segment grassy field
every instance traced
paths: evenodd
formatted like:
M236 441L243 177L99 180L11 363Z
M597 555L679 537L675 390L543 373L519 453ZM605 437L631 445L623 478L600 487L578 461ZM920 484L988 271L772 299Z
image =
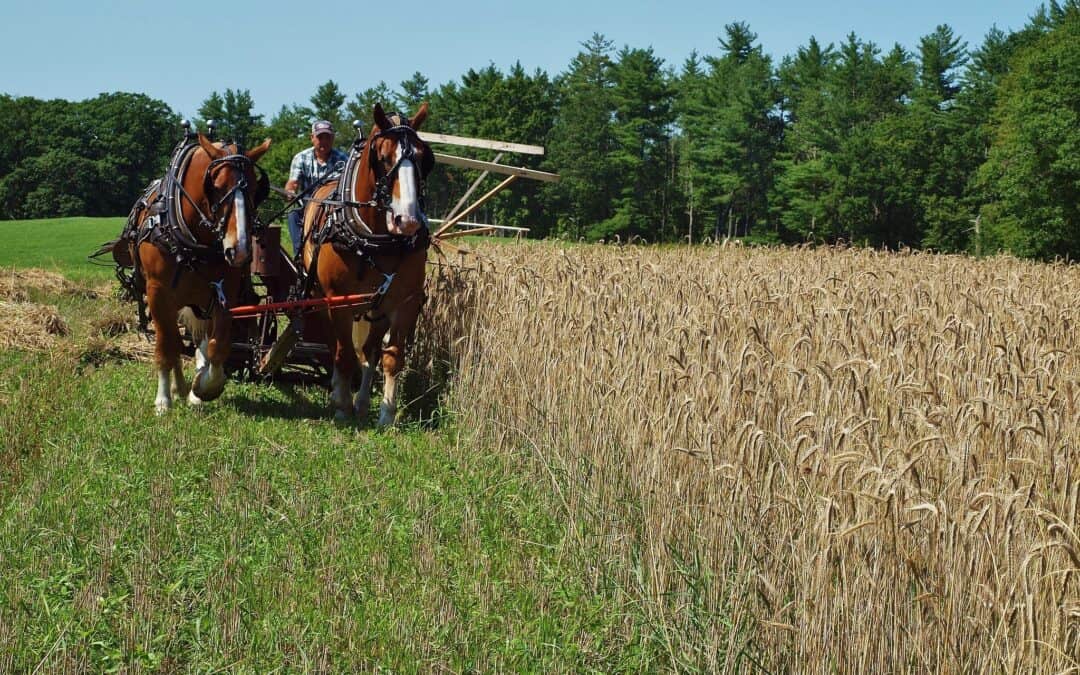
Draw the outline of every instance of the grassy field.
M103 295L112 271L86 265L85 254L120 231L121 219L67 219L0 223L0 270L34 267L58 272L77 283L26 288L20 302L52 307L63 320L67 335L49 335L46 349L0 349L0 648L0 672L207 671L252 672L457 671L634 671L655 669L666 654L649 616L615 585L595 576L605 568L583 558L556 494L525 472L519 455L473 446L445 414L443 426L433 433L412 426L386 433L330 423L325 390L231 383L222 399L199 410L181 406L160 420L153 415L154 378L149 363L131 361L94 327L101 316L134 311Z
M125 218L77 218L70 218L27 221L0 221L0 234L5 238L5 245L0 248L0 268L35 268L58 272L76 282L84 282L113 279L111 268L94 266L87 263L87 256L105 242L118 237L124 225Z

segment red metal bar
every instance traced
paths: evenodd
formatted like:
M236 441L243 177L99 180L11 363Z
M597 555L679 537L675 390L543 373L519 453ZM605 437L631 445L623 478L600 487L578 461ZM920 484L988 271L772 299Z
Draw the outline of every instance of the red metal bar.
M280 310L287 310L314 308L347 307L359 306L371 302L378 294L370 293L308 299L296 301L277 302L234 307L229 312L234 317L246 317L268 312L276 312Z

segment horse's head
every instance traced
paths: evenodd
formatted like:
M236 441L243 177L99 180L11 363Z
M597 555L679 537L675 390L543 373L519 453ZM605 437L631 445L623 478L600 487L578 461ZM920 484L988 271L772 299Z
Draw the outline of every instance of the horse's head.
M423 208L423 181L433 168L434 156L428 145L421 140L417 132L428 115L428 105L425 101L411 119L398 114L387 115L378 102L374 107L375 128L368 142L368 160L375 179L375 200L385 212L385 225L388 233L409 236L428 223Z
M205 213L222 245L225 258L230 265L237 267L244 265L251 256L250 236L255 228L257 206L268 196L269 183L265 173L255 165L270 146L270 139L245 153L236 145L218 146L199 133L199 145L209 158L201 186L206 204L209 210Z

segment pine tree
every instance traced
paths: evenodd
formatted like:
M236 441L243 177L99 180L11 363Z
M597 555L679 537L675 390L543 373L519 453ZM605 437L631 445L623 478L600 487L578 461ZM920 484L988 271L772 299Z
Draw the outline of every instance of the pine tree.
M701 140L691 148L693 162L701 169L701 205L710 222L712 234L717 237L749 235L755 227L768 221L768 197L773 179L773 161L782 132L782 120L779 114L780 97L769 58L755 42L757 37L744 22L725 25L725 37L718 40L724 51L720 57L706 57L709 70L697 131Z
M1001 85L998 106L994 113L995 133L989 156L980 173L990 200L981 211L987 232L987 244L1021 255L1048 259L1057 256L1080 257L1080 9L1073 4L1051 14L1047 32L1018 53Z
M326 120L331 122L337 132L341 133L344 129L344 122L343 107L346 100L346 96L341 91L338 85L332 79L319 86L309 100L311 104L310 113L313 120Z
M702 236L700 222L700 209L701 193L704 180L701 160L704 131L707 127L706 119L708 115L707 94L708 81L702 62L697 52L693 51L683 64L682 71L674 84L676 93L673 105L678 132L674 139L677 165L677 185L673 187L673 192L678 194L683 204L681 221L685 224L687 241L691 243Z
M381 81L374 87L370 87L355 95L353 99L345 106L350 125L355 121L361 122L361 127L366 135L374 123L372 116L375 103L379 103L386 109L391 109L395 96L385 81Z
M400 84L401 94L395 97L398 109L405 114L411 114L416 111L423 102L429 100L429 79L417 71L411 77Z
M786 125L782 145L776 162L777 178L775 184L774 203L775 215L789 237L810 241L826 238L829 224L837 220L834 200L830 198L840 181L832 158L839 146L839 136L834 130L829 117L830 96L828 84L837 65L837 54L832 44L824 47L812 36L807 46L799 48L794 56L785 58L778 72Z
M429 95L433 122L425 129L450 134L546 146L553 122L555 99L555 87L543 70L528 74L517 62L506 75L492 64L480 70L471 69L457 82L447 83ZM552 225L551 188L535 181L521 180L486 203L474 218L479 222L530 228L530 236L546 236ZM436 166L434 175L428 182L428 202L433 212L442 215L453 207L478 176L480 172ZM543 157L514 154L500 154L495 150L460 147L453 148L453 154L491 161L499 157L501 162L529 168L548 169ZM491 187L498 175L491 175L481 189Z
M200 120L196 120L196 127L205 131L210 120L215 123L215 138L234 141L246 146L255 141L255 132L262 124L262 116L254 114L254 101L248 90L234 90L230 88L225 90L224 95L214 92L203 102L198 111Z
M614 143L608 159L619 178L615 191L612 217L591 227L590 238L632 237L636 236L651 240L662 238L668 200L667 183L670 154L670 126L673 120L671 108L672 89L662 68L662 60L656 57L651 50L631 49L627 47L620 51L612 69L612 87L613 121L611 132Z
M608 158L615 145L612 117L614 111L611 51L613 43L599 34L594 34L583 46L559 81L560 99L556 122L553 129L551 147L551 161L562 177L558 189L564 209L558 232L574 238L598 235L591 227L606 221L613 215L618 176Z
M934 32L920 39L919 86L916 92L916 100L922 100L931 105L941 105L954 100L960 89L957 79L957 72L967 61L967 45L956 36L948 25L938 25Z
M969 175L975 169L963 144L963 115L955 100L962 88L959 83L959 74L968 59L966 46L947 25L938 25L934 32L920 39L918 79L905 132L913 141L907 162L911 173L909 178L918 192L916 217L921 228L921 246L931 249L950 252L963 251L967 246L974 212L964 202L964 193Z
M198 117L192 121L195 128L205 133L208 132L209 124L212 122L215 128L215 137L220 137L221 133L226 129L226 115L224 97L214 90L203 102L197 110Z

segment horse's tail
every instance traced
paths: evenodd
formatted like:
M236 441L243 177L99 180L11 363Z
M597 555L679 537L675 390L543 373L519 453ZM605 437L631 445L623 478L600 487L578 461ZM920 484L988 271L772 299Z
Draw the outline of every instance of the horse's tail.
M112 254L114 250L123 238L119 237L103 244L96 250L87 257L92 258L96 258L108 254Z
M199 319L190 307L183 307L178 314L178 322L184 327L191 338L193 343L197 345L207 338L209 333L210 319Z
M103 244L96 250L87 257L92 260L108 255L111 255L115 263L122 267L133 267L134 263L131 249L129 241L126 236L122 235L121 236Z

